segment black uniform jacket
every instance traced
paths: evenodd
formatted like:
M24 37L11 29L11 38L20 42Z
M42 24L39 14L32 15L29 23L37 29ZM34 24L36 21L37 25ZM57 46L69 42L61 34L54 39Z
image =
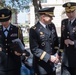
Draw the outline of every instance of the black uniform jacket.
M68 19L64 19L62 22L61 31L61 38L60 47L60 51L64 50L63 51L63 57L62 64L63 64L69 67L76 67L76 18L70 26L68 23ZM74 41L74 45L70 45L67 47L64 42L64 40L67 40L65 39L69 39L73 41Z
M30 35L29 33L30 37L30 46L31 52L32 52L34 56L33 61L34 59L33 63L34 63L35 72L39 73L40 74L45 74L50 72L53 71L53 66L52 68L53 65L54 64L49 61L50 57L50 55L55 54L58 48L58 39L55 27L53 23L49 25L48 24L49 32L38 22L37 24L30 29Z
M17 34L19 34L18 30L19 28L18 27L11 24L10 27L10 28L8 32L8 36L6 37L4 34L3 29L1 24L0 29L0 47L1 45L0 50L0 70L3 71L1 70L5 71L12 70L18 68L22 67L21 66L21 61L20 56L15 55L14 51L10 49L10 45L12 41L13 40L19 37L19 35ZM21 40L22 42L22 39ZM1 49L1 47L2 47L2 48Z

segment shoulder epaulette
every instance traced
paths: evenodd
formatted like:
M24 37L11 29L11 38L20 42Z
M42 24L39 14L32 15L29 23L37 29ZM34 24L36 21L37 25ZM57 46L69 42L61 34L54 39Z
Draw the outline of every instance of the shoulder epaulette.
M16 25L16 27L21 28L20 26Z
M20 26L16 26L18 27L18 37L22 34L21 27Z
M32 30L33 28L35 31L36 27L37 26L32 26Z

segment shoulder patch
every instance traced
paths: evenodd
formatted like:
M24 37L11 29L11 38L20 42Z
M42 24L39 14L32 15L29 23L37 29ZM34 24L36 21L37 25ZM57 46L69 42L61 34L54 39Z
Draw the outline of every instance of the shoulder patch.
M19 26L15 26L18 27L20 29L22 28Z
M36 28L36 26L31 27L35 30Z

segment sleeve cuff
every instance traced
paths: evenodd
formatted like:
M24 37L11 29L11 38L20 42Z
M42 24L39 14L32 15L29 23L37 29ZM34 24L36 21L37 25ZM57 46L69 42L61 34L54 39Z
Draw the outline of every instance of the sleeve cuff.
M44 60L42 61L48 62L49 58L50 60L50 55L44 51L40 57L40 60Z
M58 49L60 48L56 46L55 48L54 46L54 49Z
M46 54L45 50L40 57L40 60L42 60Z
M63 49L60 49L59 52L63 52Z

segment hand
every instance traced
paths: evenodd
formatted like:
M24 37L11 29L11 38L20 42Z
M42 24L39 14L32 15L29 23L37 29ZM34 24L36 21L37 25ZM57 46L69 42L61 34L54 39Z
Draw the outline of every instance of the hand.
M74 45L74 41L71 41L70 39L69 43L70 45Z
M59 61L59 60L56 56L52 55L51 54L50 61L54 63L58 63Z
M53 63L57 64L59 61L59 60L56 56L55 62Z
M56 56L59 60L60 63L62 60L61 55L60 57L57 53Z
M15 55L20 56L21 56L21 53L20 53L16 51L14 51Z
M74 45L74 41L70 40L71 39L67 39L63 42L67 45L68 48L69 44L71 45Z
M69 44L69 39L66 39L64 42L67 46L68 48Z

